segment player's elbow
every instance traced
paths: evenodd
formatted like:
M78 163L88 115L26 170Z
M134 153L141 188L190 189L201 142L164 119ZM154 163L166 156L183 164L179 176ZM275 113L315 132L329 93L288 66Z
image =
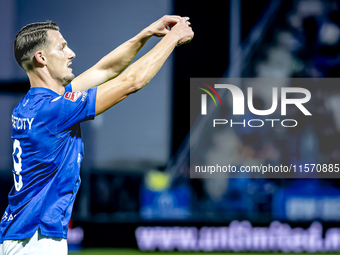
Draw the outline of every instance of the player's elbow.
M123 80L125 81L123 82L129 84L131 93L136 92L142 88L146 85L146 80L143 74L131 71L127 72Z

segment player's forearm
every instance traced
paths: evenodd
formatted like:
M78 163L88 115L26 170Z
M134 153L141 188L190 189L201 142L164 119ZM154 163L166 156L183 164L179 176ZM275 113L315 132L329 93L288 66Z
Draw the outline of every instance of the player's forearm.
M129 67L126 70L122 75L126 77L132 77L127 79L133 80L134 85L136 90L139 90L149 83L149 82L156 74L163 65L167 59L174 49L179 39L176 34L169 33L150 51Z
M174 49L179 39L177 35L172 33L169 33L150 51L133 64L126 69L123 73L113 80L109 81L98 87L97 91L96 110L96 115L97 115L105 111L129 95L143 88L156 74Z
M137 35L121 45L117 48L105 56L98 62L92 67L77 77L72 81L72 90L74 91L85 90L96 87L117 76L129 65L138 52L152 35L153 34L146 29L145 29Z
M131 62L137 54L141 48L142 48L152 35L152 33L146 29L145 29L137 35L121 45L117 48L102 58L94 67L100 70L107 71L108 77L107 75L107 80L111 79L119 75Z

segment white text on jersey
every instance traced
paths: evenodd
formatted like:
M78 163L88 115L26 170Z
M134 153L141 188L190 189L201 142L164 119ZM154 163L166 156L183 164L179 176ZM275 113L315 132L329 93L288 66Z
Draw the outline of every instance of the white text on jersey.
M30 130L32 126L32 121L33 123L34 118L19 118L15 116L12 115L12 124L13 128L20 130L22 129L24 130L28 129Z

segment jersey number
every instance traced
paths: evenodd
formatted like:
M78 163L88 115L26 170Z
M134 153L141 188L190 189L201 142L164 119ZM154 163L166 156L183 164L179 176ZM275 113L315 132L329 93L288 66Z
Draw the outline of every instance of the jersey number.
M20 142L16 139L15 138L13 145L13 159L15 175L14 173L14 182L16 191L20 191L23 185L22 178L23 177L19 174L22 170L22 158L21 160L22 149L20 145ZM17 149L19 151L16 153ZM19 179L17 182L17 178Z

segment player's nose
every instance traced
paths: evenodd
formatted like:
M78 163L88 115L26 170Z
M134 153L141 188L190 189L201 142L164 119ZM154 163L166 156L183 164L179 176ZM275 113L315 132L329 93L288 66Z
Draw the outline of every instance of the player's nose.
M76 55L70 48L69 57L71 59L75 58Z

